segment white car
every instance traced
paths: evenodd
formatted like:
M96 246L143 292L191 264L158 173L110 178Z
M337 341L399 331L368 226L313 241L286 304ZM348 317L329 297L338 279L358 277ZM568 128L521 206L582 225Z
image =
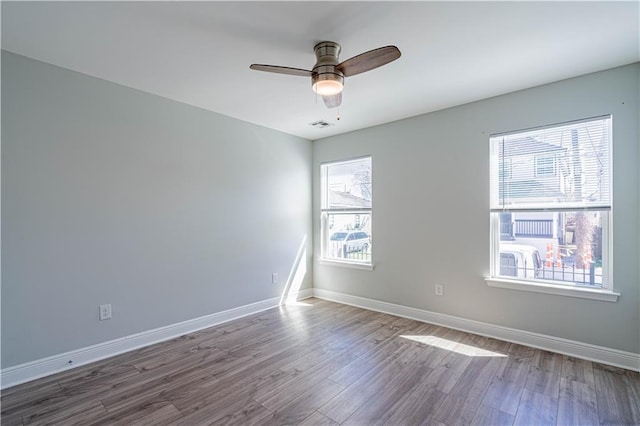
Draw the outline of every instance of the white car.
M366 251L370 244L370 237L366 232L359 230L354 230L350 231L338 231L331 235L329 245L330 243L330 253L337 257L345 257L348 253L361 251L362 252Z
M523 278L541 278L543 273L543 263L539 252L534 246L506 243L500 244L500 276L505 276Z

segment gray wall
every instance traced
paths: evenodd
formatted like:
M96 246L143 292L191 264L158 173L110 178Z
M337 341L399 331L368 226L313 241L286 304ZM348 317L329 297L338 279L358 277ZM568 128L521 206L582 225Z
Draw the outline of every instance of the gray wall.
M2 368L278 296L303 240L307 235L307 253L311 254L311 142L29 59L3 51L2 66ZM98 304L112 303L113 319L98 322ZM311 287L311 257L303 286ZM271 272L279 272L280 284L271 284Z
M373 240L375 271L367 271L315 264L314 287L543 334L636 353L640 353L639 234L639 87L640 63L559 82L314 142L314 205L319 205L319 163L370 154L373 164ZM489 134L521 129L613 113L613 196L614 288L622 294L617 303L605 302L488 287L483 278L489 271ZM445 297L434 296L435 283L445 284ZM319 237L319 214L314 209L314 232ZM319 256L320 240L315 238L315 254Z

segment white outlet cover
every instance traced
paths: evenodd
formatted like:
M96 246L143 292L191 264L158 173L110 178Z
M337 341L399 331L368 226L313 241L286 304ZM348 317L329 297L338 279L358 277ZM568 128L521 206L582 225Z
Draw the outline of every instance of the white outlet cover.
M100 305L99 310L99 317L101 321L104 320L110 319L112 316L111 304L106 304L104 305Z

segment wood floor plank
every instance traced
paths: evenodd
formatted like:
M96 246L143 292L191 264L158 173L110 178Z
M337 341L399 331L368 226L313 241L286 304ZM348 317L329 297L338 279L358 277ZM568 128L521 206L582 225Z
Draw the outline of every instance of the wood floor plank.
M402 342L397 340L390 339L385 343L361 352L359 356L351 362L344 366L329 377L332 380L344 386L348 386L357 381L383 363L389 357L388 352L393 352L394 349L401 347Z
M261 425L266 423L273 414L272 412L260 404L254 401L250 401L249 403L238 410L227 414L211 424L219 425L232 426L230 425L244 426Z
M518 408L524 387L516 383L494 380L489 386L489 387L481 404L491 407L509 414L515 416Z
M405 399L407 392L422 383L424 379L432 370L423 365L418 367L404 369L398 374L390 379L385 389L366 401L342 424L347 425L385 424L389 416L396 414L393 410L394 407L402 407L401 402Z
M22 418L22 414L32 410L34 406L45 404L52 399L56 399L56 396L62 388L60 386L57 380L50 380L40 386L34 386L34 383L39 383L39 380L17 386L2 391L0 416L8 421L10 417Z
M112 386L113 384L122 382L124 378L138 377L140 371L131 364L126 363L124 364L115 364L97 365L90 369L85 370L85 374L62 378L60 382L61 389L66 390L73 390L73 394L79 394L85 391L96 392Z
M96 395L85 388L79 386L78 389L72 388L57 388L45 394L38 392L35 393L40 396L34 400L27 395L26 400L30 402L23 404L16 403L11 411L11 414L21 414L24 423L29 423L48 418L63 417L67 415L74 415L80 411L92 409L100 402ZM93 381L91 372L88 376L88 382L95 384ZM102 379L107 380L118 380L111 377L103 376ZM99 384L102 389L106 385ZM6 413L3 413L3 420Z
M640 424L640 403L635 397L634 392L628 381L628 375L625 370L614 367L605 366L600 364L594 364L594 371L599 418L601 424L616 425L635 425Z
M241 381L235 383L231 381L221 382L220 386L216 386L194 395L175 398L172 403L184 414L185 424L196 424L220 419L230 414L236 413L244 407L253 403L255 395L262 390L269 391L279 384L293 379L287 374L278 369L258 377L250 375L242 377Z
M491 353L489 354L486 353L481 356L491 356L495 357L506 356L507 353L511 344L508 342L489 337L472 334L468 334L462 342L474 347L482 349Z
M23 421L22 419L23 417L21 413L15 413L11 414L8 414L0 416L0 423L4 426L23 426Z
M100 361L63 372L55 375L63 388L66 383L79 379L83 381L87 375L95 376L95 369L123 368L125 367L135 369L134 365L147 359L152 359L159 356L164 353L178 351L185 346L190 347L196 345L203 339L217 333L217 330L209 330L208 334L202 330L187 335L183 335L169 340L144 347Z
M84 404L71 407L64 410L58 410L45 415L40 415L36 414L23 418L25 425L35 426L46 425L82 425L87 423L94 419L107 415L107 411L103 405L97 400L93 400ZM4 424L4 418L1 423Z
M511 426L514 421L514 416L489 406L481 405L478 409L470 424L480 426Z
M405 396L399 399L391 408L387 414L379 418L380 423L390 425L400 424L417 425L427 425L431 420L434 413L444 400L446 394L424 383L419 383L413 389L408 391Z
M561 370L561 378L586 384L595 390L595 380L593 370L593 362L565 355L563 355L563 358Z
M449 393L472 362L471 357L451 352L449 352L442 360L440 364L434 367L427 377L425 379L425 384L433 387L444 393Z
M557 423L560 425L584 425L599 424L597 404L597 398L595 389L588 384L582 382L561 378L560 383L559 401Z
M85 425L99 424L250 425L316 424L323 425L427 425L434 426L522 424L537 425L640 424L640 373L634 372L407 319L316 299L307 299L304 304L276 308L67 371L2 391L0 422L4 425L38 424Z
M332 380L345 386L348 386L356 381L366 374L373 370L388 358L389 353L396 353L401 348L405 351L413 346L424 347L424 345L402 338L395 338L405 333L409 335L426 333L435 327L429 324L417 324L409 330L403 329L396 329L393 324L389 325L382 322L375 320L376 326L372 329L368 329L369 333L365 335L359 343L358 357L329 377ZM387 335L388 337L383 340L379 341L381 335ZM388 336L390 330L392 333Z
M443 400L435 410L430 420L432 422L436 422L450 426L459 426L471 424L472 421L480 405L481 399L468 399L464 396L454 394L444 395Z
M101 396L101 400L103 404L109 412L120 411L135 405L153 404L165 401L171 401L179 397L183 397L188 391L180 391L183 389L202 390L216 385L219 382L203 368L195 367L189 370L173 372L154 380L142 382L137 386L129 387L122 391L118 390L113 391Z
M328 354L308 369L304 371L293 374L294 379L283 385L273 387L270 392L263 393L259 392L254 397L258 402L275 411L279 409L274 404L286 405L290 403L292 399L296 394L303 393L319 384L327 384L328 377L339 368L353 359L353 355L348 351L341 351L336 353ZM336 384L336 382L328 381L332 384ZM345 386L339 385L342 390Z
M294 346L288 347L282 351L276 351L267 355L261 354L254 356L254 361L243 365L239 365L235 368L228 371L217 378L220 380L220 388L225 389L242 389L245 387L251 390L253 396L261 395L273 387L295 379L296 378L282 371L279 367L288 363L292 360L305 356L313 350L310 346Z
M627 392L633 418L636 423L640 425L640 380L638 380L639 373L633 372L628 370L624 370L624 380L627 385Z
M43 410L37 410L22 418L23 424L28 425L61 424L80 424L85 423L98 416L98 417L107 413L107 411L99 400L90 400L82 404L67 406L63 409Z
M534 392L546 395L557 399L559 392L559 382L562 372L563 357L559 354L541 350L537 350L534 354L525 384L525 389Z
M24 383L3 389L0 394L0 402L2 403L3 409L16 404L16 402L21 404L28 400L27 396L32 400L38 399L40 393L49 393L61 389L58 378L58 375L55 375Z
M197 402L193 401L185 408L181 408L177 405L179 402L174 403L183 416L171 424L182 425L191 425L214 424L222 421L222 420L239 412L255 403L249 395L241 394L233 394L224 396L218 392L213 392L209 398L202 398Z
M318 411L333 420L341 424L363 405L378 395L383 393L389 388L389 384L401 374L405 368L401 363L396 362L397 359L408 345L399 344L398 346L392 346L394 350L382 355L377 366L372 367L368 372L350 385L342 392L326 404L319 408Z
M100 399L105 405L108 410L120 410L129 405L134 405L148 397L165 391L186 382L192 384L195 389L204 382L217 382L215 378L207 368L211 365L225 365L219 361L230 359L225 353L215 349L192 354L183 358L183 362L176 362L160 365L153 369L140 372L137 376L127 378L104 389L90 389L88 396ZM79 385L75 388L68 388L68 392L75 392L83 386Z
M247 346L261 343L272 339L277 336L287 336L287 330L281 329L269 329L260 323L256 323L242 328L212 336L211 338L203 340L201 344L206 346L211 347L231 353L235 351L239 351Z
M178 419L182 418L182 415L172 403L164 402L155 404L143 404L139 406L129 407L123 410L112 412L94 422L84 422L83 424L92 426L113 425L121 426L136 425L160 426L169 424Z
M524 426L535 425L540 426L551 425L555 425L557 416L558 399L552 396L539 393L524 389L513 425Z
M337 426L340 424L325 416L317 411L314 411L312 414L299 423L300 426Z
M516 414L524 388L533 356L535 352L532 348L528 348L520 345L511 344L507 352L509 356L502 359L501 365L498 369L498 373L493 379L486 392L482 404L486 406L494 408L513 416Z
M270 399L261 404L273 411L273 415L265 424L283 425L286 424L298 424L308 417L320 407L339 393L344 390L343 386L326 379L316 384L311 386L306 390L300 393L291 399L287 398L287 403L283 406L280 399Z
M492 379L501 363L500 357L490 357L475 357L435 412L433 418L450 426L464 425L469 424L475 415L490 384Z

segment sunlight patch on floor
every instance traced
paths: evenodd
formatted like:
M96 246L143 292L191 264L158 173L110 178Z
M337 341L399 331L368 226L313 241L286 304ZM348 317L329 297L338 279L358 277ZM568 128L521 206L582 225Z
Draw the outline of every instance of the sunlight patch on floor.
M506 357L507 355L502 353L491 351L461 343L434 336L414 335L401 335L400 337L438 348L458 353L463 355L475 357Z

